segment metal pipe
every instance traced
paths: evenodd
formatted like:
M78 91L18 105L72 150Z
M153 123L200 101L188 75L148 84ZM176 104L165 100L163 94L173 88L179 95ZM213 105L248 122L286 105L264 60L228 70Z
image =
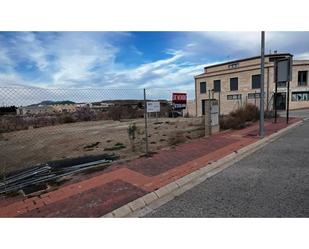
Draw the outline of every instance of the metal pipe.
M144 111L145 127L145 155L148 156L148 134L147 119L147 106L146 93L146 89L144 89Z
M264 137L264 66L265 60L264 62L265 44L265 31L262 31L261 34L261 80L260 89L261 94L260 99L260 116L259 129L259 133L260 137Z
M290 81L288 81L287 84L287 95L286 100L287 98L287 103L286 108L287 106L286 118L286 122L288 125L289 119L289 95Z

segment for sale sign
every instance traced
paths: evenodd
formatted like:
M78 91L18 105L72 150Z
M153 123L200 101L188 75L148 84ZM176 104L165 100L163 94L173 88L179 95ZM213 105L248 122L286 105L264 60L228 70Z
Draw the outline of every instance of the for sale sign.
M186 108L187 98L187 94L185 93L173 93L172 96L172 101L174 109L184 109Z
M186 104L187 100L187 94L185 93L173 93L172 96L172 102L175 104Z

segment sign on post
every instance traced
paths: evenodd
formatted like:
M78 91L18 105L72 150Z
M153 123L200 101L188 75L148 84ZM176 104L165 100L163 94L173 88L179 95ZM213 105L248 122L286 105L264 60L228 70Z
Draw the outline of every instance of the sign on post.
M293 62L291 56L290 56L283 59L279 59L275 61L275 68L274 66L275 74L275 96L274 100L275 118L275 124L277 120L277 99L278 83L287 83L286 88L287 86L286 95L286 121L288 124L289 118L289 94L290 82L292 79L292 66Z
M152 101L150 102L151 101L147 102L147 113L160 112L160 102L156 101Z
M283 82L287 82L292 80L292 61L291 57L287 57L289 58L279 59L281 60L276 60L275 65L275 82L278 83Z
M184 109L186 108L187 98L187 94L185 93L173 93L172 96L172 102L175 110L176 109Z

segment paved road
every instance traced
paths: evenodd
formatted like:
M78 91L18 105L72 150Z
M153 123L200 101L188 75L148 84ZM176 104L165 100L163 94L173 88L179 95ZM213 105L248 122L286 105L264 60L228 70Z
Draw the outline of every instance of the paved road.
M241 160L222 172L204 181L204 182L172 200L146 216L151 217L309 217L309 121L306 121L303 125L294 129L284 136L273 142L267 145L260 150Z

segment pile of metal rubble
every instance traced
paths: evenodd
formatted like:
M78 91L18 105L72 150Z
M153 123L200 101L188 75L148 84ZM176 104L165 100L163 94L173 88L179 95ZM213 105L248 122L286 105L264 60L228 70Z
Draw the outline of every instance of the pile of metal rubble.
M93 156L89 156L82 158L67 159L56 161L46 163L46 164L37 166L23 170L7 175L0 183L0 195L6 194L14 192L44 184L53 181L62 177L70 175L98 167L100 165L110 163L120 158L114 154L109 155L104 153L103 155Z

